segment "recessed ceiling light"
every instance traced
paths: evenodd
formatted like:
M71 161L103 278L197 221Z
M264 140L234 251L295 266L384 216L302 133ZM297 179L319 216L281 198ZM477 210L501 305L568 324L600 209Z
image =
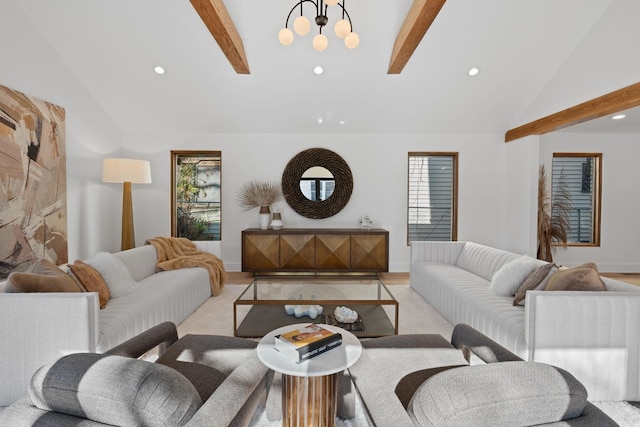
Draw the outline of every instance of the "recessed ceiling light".
M339 122L342 126L343 125L346 123L344 120L340 120Z
M614 120L618 120L623 119L627 116L624 114L619 114L615 115L611 117Z
M319 66L315 66L313 70L314 74L319 75L323 74L324 70L322 66L318 65Z
M472 77L478 75L480 71L479 67L473 67L468 70L468 75Z
M160 67L159 65L154 67L154 70L157 74L161 75L165 73L165 69L161 66Z
M324 118L320 117L317 119L317 123L319 124L322 124L323 123L323 119Z

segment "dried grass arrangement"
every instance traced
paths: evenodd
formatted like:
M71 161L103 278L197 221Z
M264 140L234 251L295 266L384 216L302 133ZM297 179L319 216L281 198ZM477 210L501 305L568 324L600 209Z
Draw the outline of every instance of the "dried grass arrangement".
M569 218L572 206L571 199L571 195L567 188L563 175L561 175L558 187L553 198L549 192L549 186L548 179L544 165L541 165L539 170L538 193L538 222L537 233L538 241L537 258L549 262L553 262L553 250L559 246L567 248L568 232L570 228Z
M242 211L247 211L254 208L264 206L269 206L276 202L280 201L283 197L280 183L273 181L264 181L252 180L242 185L238 191L236 198L239 205Z

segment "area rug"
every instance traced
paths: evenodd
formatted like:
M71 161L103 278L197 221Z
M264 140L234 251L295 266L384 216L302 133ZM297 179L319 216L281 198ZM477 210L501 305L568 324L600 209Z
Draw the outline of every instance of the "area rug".
M204 303L190 316L178 326L179 337L188 334L210 334L230 336L234 336L233 314L233 303L245 289L246 285L227 284L220 296L209 299ZM429 334L439 334L449 340L454 327L420 296L407 285L390 285L389 289L399 303L399 334L406 334L420 333ZM239 324L249 310L248 306L238 306L237 321Z
M440 334L449 341L454 327L445 319L419 295L407 285L389 285L389 290L399 302L399 334L421 333L430 334ZM178 327L179 337L188 334L211 334L233 336L233 303L236 299L246 288L246 284L239 285L229 284L218 297L209 299ZM640 410L626 402L593 402L597 406L623 427L635 427L640 426ZM356 417L351 420L340 420L336 423L338 427L353 427L368 426L361 402L356 399ZM259 410L250 426L257 427L271 427L280 426L280 422L271 422L267 419L264 410ZM243 310L238 311L238 323L242 320L248 310L245 305Z

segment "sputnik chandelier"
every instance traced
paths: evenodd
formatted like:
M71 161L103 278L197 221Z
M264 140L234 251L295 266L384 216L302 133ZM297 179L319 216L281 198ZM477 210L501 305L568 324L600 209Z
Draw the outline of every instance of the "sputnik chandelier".
M295 31L298 35L306 35L310 30L311 25L309 19L304 16L303 11L303 3L312 3L315 7L315 22L319 29L319 33L313 39L313 46L316 51L324 51L328 45L328 39L322 32L324 26L328 23L327 10L330 6L339 6L342 10L342 18L336 22L335 29L335 34L340 38L344 39L345 46L350 49L356 48L359 43L359 37L357 33L353 32L350 16L344 6L345 0L339 3L339 0L301 0L293 6L288 15L284 28L280 30L278 35L280 43L285 46L289 45L293 42L294 36L292 31L288 27L289 20L293 12L299 7L300 15L294 20L293 27Z

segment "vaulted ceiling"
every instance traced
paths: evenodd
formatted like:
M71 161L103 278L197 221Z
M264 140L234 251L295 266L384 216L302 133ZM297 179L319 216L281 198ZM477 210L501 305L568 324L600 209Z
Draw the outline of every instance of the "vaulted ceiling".
M16 2L72 71L123 132L165 131L169 132L264 133L440 133L502 134L543 117L568 110L577 105L591 101L604 114L609 114L599 97L629 86L634 90L614 108L632 108L640 103L638 83L639 56L635 54L640 33L635 20L640 14L640 2L633 0L349 0L345 4L361 43L351 51L328 29L329 48L317 53L311 46L312 34L296 38L291 46L280 46L277 36L295 0L96 0L1 0ZM640 115L631 109L622 133L640 133ZM481 69L477 77L469 77L466 71L475 65ZM603 129L615 134L609 118L603 118ZM339 11L328 10L330 24L339 18ZM159 76L152 71L155 65L162 65L167 73ZM325 68L322 76L312 73L317 64ZM594 120L589 131L600 129Z

